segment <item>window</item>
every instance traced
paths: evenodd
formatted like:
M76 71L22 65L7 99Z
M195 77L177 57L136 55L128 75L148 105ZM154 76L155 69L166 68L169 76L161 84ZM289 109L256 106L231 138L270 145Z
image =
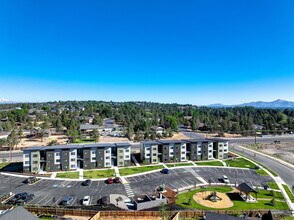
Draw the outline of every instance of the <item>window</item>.
M119 153L123 153L123 152L122 148L120 151L119 149Z
M34 159L35 158L38 157L38 154L33 154Z
M158 160L154 159L153 158L153 162L156 162Z
M75 165L71 165L71 168L75 168ZM66 168L67 168L67 167L66 166Z
M120 165L123 165L123 162L119 162Z
M119 156L119 159L123 159L123 156Z
M110 165L109 161L108 163L107 161L106 165Z
M75 155L75 152L71 152L71 155Z
M219 150L219 152L222 152L222 150Z
M153 147L152 150L155 151L158 149L155 147Z
M175 148L172 146L170 146L171 151L173 149Z
M185 157L181 157L182 160L185 160Z
M180 148L184 149L187 147L183 146Z
M150 151L150 147L149 147L144 148L148 151L149 149Z
M224 149L224 152L227 152L227 149Z
M91 151L92 154L96 154L96 152L95 151Z
M55 155L57 157L61 156L60 155L60 152L56 152Z
M150 153L146 154L147 157L151 156L150 155Z
M76 160L73 158L70 160L73 162Z
M212 153L212 150L209 150L209 153Z
M33 161L33 164L38 164L38 161Z
M210 156L209 154L209 158L212 158L211 154Z
M29 158L29 154L25 154L25 158Z
M109 155L108 157L107 155L106 159L110 159Z
M129 155L125 155L125 158L129 158L130 156Z
M153 153L153 156L157 156L157 154L155 153Z
M92 160L95 161L96 159L96 157L92 157Z
M33 171L37 171L38 169L39 168L35 167L34 166Z
M110 153L110 150L108 150L107 149L106 154Z
M25 161L25 164L28 165L29 163L29 161Z
M60 159L56 159L56 163L60 163Z
M129 149L126 149L125 152L129 152Z

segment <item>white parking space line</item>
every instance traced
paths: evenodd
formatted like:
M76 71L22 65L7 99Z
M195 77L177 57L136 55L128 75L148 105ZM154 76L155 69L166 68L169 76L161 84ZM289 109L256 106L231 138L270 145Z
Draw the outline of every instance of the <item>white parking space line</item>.
M38 200L36 199L42 196L35 196L33 199L28 202L27 203L27 204L31 204L36 200Z
M168 183L168 185L173 186L170 188L177 189L177 187L171 183Z
M75 205L75 203L77 199L77 197L74 197L74 199L72 203L71 202L71 206Z
M245 170L242 170L244 174L247 174L243 171Z
M79 185L81 185L81 183L80 182L77 182L73 183L72 187L75 188Z
M52 202L52 199L48 199L46 203L42 204L45 206L50 202Z
M148 175L145 175L143 176L149 180L150 178L149 179Z
M59 197L52 205L53 206L60 203L62 198L63 197Z
M193 181L189 179L185 179L186 181L190 183L190 185L195 185L195 182L197 181Z
M37 202L36 204L41 205L42 205L41 202L41 201L45 200L48 196L45 196L45 197L38 201Z

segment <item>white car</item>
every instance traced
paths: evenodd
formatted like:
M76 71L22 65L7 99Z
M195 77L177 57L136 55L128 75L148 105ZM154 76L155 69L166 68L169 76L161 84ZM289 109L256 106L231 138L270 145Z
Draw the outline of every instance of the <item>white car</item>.
M90 203L90 196L85 196L82 201L82 203L84 206L88 206Z
M224 183L230 183L230 182L227 176L225 175L223 175L222 179Z

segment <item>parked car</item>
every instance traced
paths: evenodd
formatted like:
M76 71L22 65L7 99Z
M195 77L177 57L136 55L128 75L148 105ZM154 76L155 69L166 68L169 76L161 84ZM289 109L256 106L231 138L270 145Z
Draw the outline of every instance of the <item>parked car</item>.
M73 201L73 197L71 196L68 196L64 197L60 204L63 205L71 205Z
M16 201L16 204L24 204L32 200L33 198L34 200L34 194L26 194L24 195L19 199Z
M113 179L113 183L121 183L122 182L120 177L116 177Z
M161 173L164 174L169 174L170 172L170 170L166 168L165 168L161 170Z
M81 185L83 186L87 186L91 184L91 180L89 179L85 180L84 183L83 181Z
M113 183L113 179L112 178L108 178L106 181L107 184L112 184Z
M90 203L90 196L85 196L82 201L82 203L84 206L88 206Z
M34 194L29 194L26 192L21 192L23 193L18 193L13 196L7 203L10 204L24 204L29 201L33 199L34 198Z
M227 176L225 175L223 175L222 178L223 182L226 183L230 183L230 182Z
M31 177L27 178L25 181L24 179L24 183L29 184L31 184L37 181L37 178L35 177Z

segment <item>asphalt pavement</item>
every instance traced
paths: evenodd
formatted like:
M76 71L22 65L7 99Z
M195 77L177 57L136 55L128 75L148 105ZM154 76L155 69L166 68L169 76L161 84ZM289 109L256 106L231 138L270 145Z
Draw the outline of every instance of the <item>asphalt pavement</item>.
M266 168L268 168L272 170L280 176L287 184L291 189L293 185L294 187L294 169L290 166L288 166L270 158L266 156L257 153L256 152L255 157L253 152L244 150L236 145L235 146L230 148L231 151L236 151L234 152L242 154L245 156L263 164Z

